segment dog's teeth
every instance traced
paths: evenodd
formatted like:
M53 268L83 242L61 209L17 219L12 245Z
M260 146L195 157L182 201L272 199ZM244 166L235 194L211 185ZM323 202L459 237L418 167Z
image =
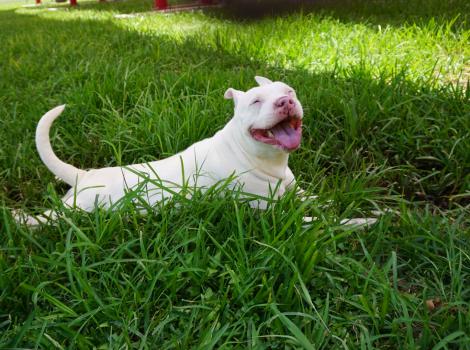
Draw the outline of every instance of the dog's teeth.
M267 136L271 138L275 137L274 136L274 135L271 130L268 130L267 132Z

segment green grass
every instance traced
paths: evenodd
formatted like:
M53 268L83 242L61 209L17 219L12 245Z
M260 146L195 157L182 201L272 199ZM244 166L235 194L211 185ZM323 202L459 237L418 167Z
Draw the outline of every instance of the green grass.
M470 95L468 83L470 53L468 20L469 6L466 1L364 1L330 2L296 13L244 22L215 12L163 15L145 12L152 6L150 1L126 1L102 4L82 1L77 9L50 3L32 9L3 4L0 13L0 348L166 348L339 349L470 349L470 174ZM39 117L52 107L66 102L69 106L52 130L53 147L61 158L83 168L126 164L166 157L213 133L230 119L233 107L222 95L227 87L245 89L254 85L255 74L285 81L296 89L306 114L302 148L291 155L290 164L302 187L320 196L318 201L300 204L292 192L265 212L258 212L219 190L204 194L196 192L193 199L180 198L142 218L131 205L116 213L98 211L89 215L65 210L58 224L32 231L13 223L11 209L26 208L29 212L60 205L57 199L66 190L41 163L34 146L34 131ZM342 217L363 216L375 206L400 209L401 217L384 216L377 225L366 231L346 230L337 224ZM301 222L305 214L321 218L306 228ZM137 18L115 19L115 13L140 12ZM327 208L321 206L332 198L335 204ZM433 299L434 310L426 305Z

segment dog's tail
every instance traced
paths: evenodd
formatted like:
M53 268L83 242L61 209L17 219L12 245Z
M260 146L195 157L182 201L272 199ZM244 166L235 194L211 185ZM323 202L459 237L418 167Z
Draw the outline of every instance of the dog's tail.
M58 177L70 185L75 186L78 179L85 171L77 168L60 160L53 151L50 143L49 134L50 128L54 120L63 112L65 105L61 105L47 112L40 120L36 129L36 146L40 157L48 169Z

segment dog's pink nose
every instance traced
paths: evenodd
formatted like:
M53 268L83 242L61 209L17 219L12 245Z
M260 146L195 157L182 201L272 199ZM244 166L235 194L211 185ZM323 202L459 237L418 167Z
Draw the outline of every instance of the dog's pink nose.
M295 103L293 99L287 96L285 96L280 98L275 102L275 106L279 108L286 107L290 109L291 108L295 105Z

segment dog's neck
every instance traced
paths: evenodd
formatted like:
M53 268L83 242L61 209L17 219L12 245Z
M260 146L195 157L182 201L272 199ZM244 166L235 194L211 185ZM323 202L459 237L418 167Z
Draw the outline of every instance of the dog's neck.
M244 134L240 130L240 126L235 124L237 120L231 119L219 133L218 141L220 142L222 147L226 147L231 151L226 154L230 154L237 158L251 170L256 170L266 175L279 179L285 179L289 154L281 150L275 149L274 147L260 143L252 139L248 133Z

